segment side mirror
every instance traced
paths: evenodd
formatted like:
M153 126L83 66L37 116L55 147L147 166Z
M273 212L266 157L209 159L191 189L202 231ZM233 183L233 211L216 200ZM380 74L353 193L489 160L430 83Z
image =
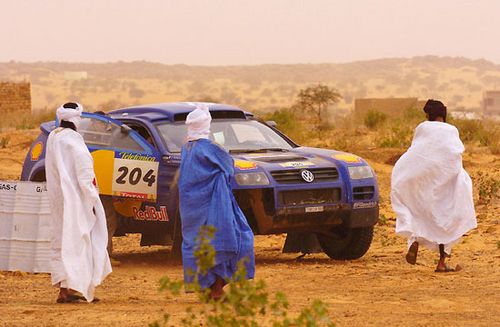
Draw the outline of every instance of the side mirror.
M266 121L266 124L272 127L276 127L277 125L278 124L274 121Z
M121 131L121 133L128 135L132 129L128 125L124 124L123 123L120 127Z

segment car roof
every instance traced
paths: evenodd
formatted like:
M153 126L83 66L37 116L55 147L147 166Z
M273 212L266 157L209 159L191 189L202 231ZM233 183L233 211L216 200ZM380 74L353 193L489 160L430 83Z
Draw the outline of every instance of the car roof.
M233 106L224 104L204 102L173 102L171 103L162 103L141 105L133 106L115 110L108 112L108 115L114 118L122 119L128 117L140 118L151 121L159 120L181 121L186 119L187 114L195 109L198 105L206 105L214 118L244 118L248 116L254 116L250 113L244 111L240 108ZM214 113L218 113L215 116Z

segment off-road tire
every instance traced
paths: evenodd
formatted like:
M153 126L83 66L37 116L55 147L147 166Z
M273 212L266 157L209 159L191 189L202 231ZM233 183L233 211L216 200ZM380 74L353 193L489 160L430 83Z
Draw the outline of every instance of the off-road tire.
M352 260L360 258L367 252L370 247L373 238L374 226L369 227L355 228L350 229L342 226L338 226L331 229L331 235L320 233L317 234L318 240L324 252L331 258L337 260Z

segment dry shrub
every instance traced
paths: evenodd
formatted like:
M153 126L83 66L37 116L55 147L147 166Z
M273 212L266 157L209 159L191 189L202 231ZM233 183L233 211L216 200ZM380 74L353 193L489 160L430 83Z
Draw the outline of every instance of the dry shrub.
M500 180L499 178L488 173L478 172L476 175L472 176L475 186L478 192L478 200L477 204L487 205L495 199L500 198Z
M0 148L2 149L6 148L10 140L10 138L7 134L7 136L2 136L0 139Z
M364 118L364 125L369 128L372 129L376 129L382 125L387 119L387 115L381 112L375 110L371 110L366 113L366 114Z
M44 111L39 113L33 114L35 113L7 113L0 121L0 129L10 128L14 128L17 130L22 130L38 128L41 123L55 119L55 113L52 111Z

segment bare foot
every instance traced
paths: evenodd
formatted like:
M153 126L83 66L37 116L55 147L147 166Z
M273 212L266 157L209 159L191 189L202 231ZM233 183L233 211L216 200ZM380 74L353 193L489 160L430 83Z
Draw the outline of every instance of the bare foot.
M216 280L214 283L210 288L209 299L211 299L215 301L219 301L224 297L225 293L223 290L223 288L225 284L223 279L219 277L218 276Z
M435 270L435 272L441 272L439 273L446 272L454 272L457 270L455 269L450 267L445 263L444 258L442 259L440 259L437 266ZM460 268L461 270L461 267Z

